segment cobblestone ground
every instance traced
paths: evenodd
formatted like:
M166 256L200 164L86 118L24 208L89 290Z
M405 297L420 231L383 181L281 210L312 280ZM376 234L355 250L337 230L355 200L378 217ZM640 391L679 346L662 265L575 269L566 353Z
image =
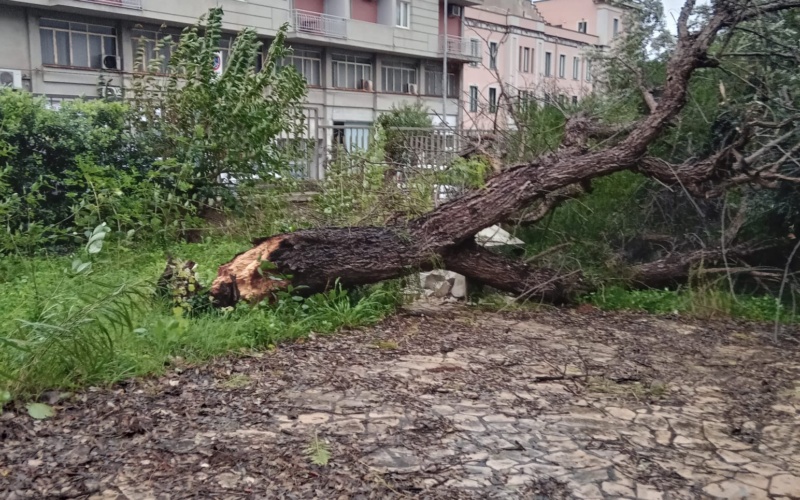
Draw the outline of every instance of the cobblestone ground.
M664 498L800 498L800 348L791 338L775 345L757 327L730 323L685 323L649 317L568 312L541 312L526 316L419 306L377 327L282 347L272 353L219 361L201 368L177 367L161 379L134 381L112 391L92 391L65 401L56 419L40 423L9 412L0 419L0 489L9 498L149 499L154 498ZM305 451L317 440L332 454L328 466L311 465Z

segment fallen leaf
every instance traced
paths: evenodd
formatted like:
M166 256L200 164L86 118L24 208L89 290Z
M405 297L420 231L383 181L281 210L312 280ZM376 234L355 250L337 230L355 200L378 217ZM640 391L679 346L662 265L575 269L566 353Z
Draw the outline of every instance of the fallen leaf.
M29 415L33 418L37 420L42 420L53 417L56 413L54 409L49 405L42 403L29 403L26 407Z

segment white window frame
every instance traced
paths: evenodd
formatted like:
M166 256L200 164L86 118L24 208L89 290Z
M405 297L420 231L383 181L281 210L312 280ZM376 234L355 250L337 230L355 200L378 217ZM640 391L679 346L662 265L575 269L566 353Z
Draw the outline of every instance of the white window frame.
M559 78L563 79L565 78L566 66L566 55L562 54L560 55L559 56Z
M488 97L489 103L489 113L496 113L498 109L497 87L490 87L488 93L489 99Z
M587 21L579 21L577 24L577 31L580 33L587 33L588 25Z
M353 54L337 53L333 53L331 57L332 63L332 87L340 89L344 89L365 90L360 87L361 80L373 81L373 63L371 57ZM342 71L345 81L340 81L342 76ZM352 75L353 80L352 85L349 80ZM352 68L353 74L349 74Z
M392 93L407 93L407 85L412 84L418 84L417 64L401 61L390 61L383 61L381 67L381 86L383 92ZM391 71L391 85L388 77Z
M588 83L592 81L591 66L591 61L587 59L586 63L585 72L585 79Z
M442 67L425 66L425 82L424 95L431 96L442 97L442 92L438 91L442 84ZM448 92L447 98L454 98L458 96L458 81L454 73L448 73L447 82Z
M618 18L614 18L613 21L612 34L613 36L617 36L619 33L619 20Z
M39 33L40 39L44 42L45 32L49 32L52 38L53 62L44 62L44 54L42 49L42 56L43 64L49 66L72 67L90 70L102 70L102 61L107 56L119 57L119 35L115 26L99 24L66 21L61 19L42 17L40 21ZM85 49L88 66L79 66L74 64L76 45L73 36L85 38ZM91 37L100 37L100 66L92 66ZM67 61L61 60L68 55L58 52L58 33L66 33L68 44L69 56ZM113 53L106 53L106 45L107 39L113 39ZM65 27L49 26L41 26L42 22L49 23L65 24Z
M579 80L580 76L580 59L577 57L573 57L573 80Z
M524 52L523 57L523 72L528 73L530 73L531 67L531 50L529 47L525 47L523 51Z
M479 91L477 86L471 84L469 92L469 111L475 114L478 110Z
M317 87L322 87L322 55L321 51L308 49L294 48L292 54L284 59L282 66L292 65L305 80L308 86ZM314 71L316 66L316 81L313 81Z
M411 2L409 1L398 0L396 10L397 8L396 19L396 27L407 29L410 29L411 9Z

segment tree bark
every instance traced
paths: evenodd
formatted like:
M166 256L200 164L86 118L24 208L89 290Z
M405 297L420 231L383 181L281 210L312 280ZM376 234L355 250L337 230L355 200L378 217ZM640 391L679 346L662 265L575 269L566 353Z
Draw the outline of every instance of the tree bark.
M528 293L549 300L561 300L568 292L568 283L552 271L538 270L479 249L473 243L473 236L481 230L509 219L533 203L559 199L569 185L584 185L592 179L624 170L638 170L663 181L695 186L712 179L718 182L732 157L726 150L695 163L677 166L646 158L647 149L685 106L689 81L695 69L717 65L707 54L719 31L768 12L783 10L800 5L800 0L773 0L755 7L750 3L718 3L703 25L693 30L688 26L695 0L687 0L678 19L678 39L667 66L667 77L660 99L649 106L649 114L630 125L613 127L613 131L628 134L617 142L602 149L590 150L588 144L591 138L607 135L610 129L581 114L568 119L560 149L527 164L512 166L492 176L482 188L470 192L402 226L377 227L328 228L279 235L256 242L254 247L221 267L210 292L216 303L225 307L239 300L259 301L290 283L314 291L324 290L338 280L346 286L372 283L401 276L415 270L427 270L440 263L477 281L500 289L523 294ZM638 270L640 276L687 272L691 264L680 261Z

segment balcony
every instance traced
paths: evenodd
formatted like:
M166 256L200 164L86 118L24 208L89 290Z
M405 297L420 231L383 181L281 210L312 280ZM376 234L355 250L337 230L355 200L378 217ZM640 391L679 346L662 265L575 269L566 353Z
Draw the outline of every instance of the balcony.
M448 59L471 62L475 62L479 61L481 57L480 52L481 49L480 44L472 48L470 40L457 36L449 36L439 35L439 46L438 51L440 55L444 55L446 49Z
M299 10L296 9L291 12L291 24L295 32L305 34L334 38L343 39L347 39L347 19L340 17L309 11Z
M116 7L126 8L131 9L142 10L142 0L76 0L82 2L95 4Z

